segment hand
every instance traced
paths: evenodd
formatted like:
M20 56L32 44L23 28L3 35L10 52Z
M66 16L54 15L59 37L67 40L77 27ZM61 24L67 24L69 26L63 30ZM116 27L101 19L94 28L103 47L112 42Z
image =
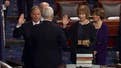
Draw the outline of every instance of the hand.
M7 0L5 1L5 5L6 7L10 6L10 2L11 1Z
M18 21L18 25L22 25L25 21L24 14L22 13L19 18Z
M119 60L119 51L117 51L116 54L117 59Z
M60 68L66 68L65 64L61 64L57 67Z
M90 43L90 41L88 40L83 40L82 43L82 45L86 45L85 46L89 47Z
M67 25L68 24L70 20L68 16L69 15L64 15L62 19L62 21L63 25Z
M97 54L97 51L93 51L94 57L95 59L95 55Z

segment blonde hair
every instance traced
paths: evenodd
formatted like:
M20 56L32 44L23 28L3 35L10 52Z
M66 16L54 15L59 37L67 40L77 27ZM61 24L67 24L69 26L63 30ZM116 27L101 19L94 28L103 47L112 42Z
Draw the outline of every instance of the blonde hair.
M39 9L40 11L39 7L35 5L35 7L34 5L31 9L31 14L34 10L38 10Z
M88 18L90 15L90 10L88 6L88 5L80 4L79 6L78 4L77 13L78 16L81 12L82 13L86 14L86 18Z

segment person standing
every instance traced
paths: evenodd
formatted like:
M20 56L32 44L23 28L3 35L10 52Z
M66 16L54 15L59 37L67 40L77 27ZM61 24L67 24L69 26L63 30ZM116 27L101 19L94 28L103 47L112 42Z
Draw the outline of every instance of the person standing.
M121 64L121 41L120 43L121 39L121 11L120 13L120 18L119 22L120 20L119 29L119 33L118 31L119 37L118 38L117 45L115 47L116 51L117 63Z
M31 37L32 45L32 57L31 61L33 61L32 64L33 68L58 68L63 64L62 59L62 51L64 47L65 49L66 45L66 38L64 33L62 29L57 26L53 23L54 11L51 7L45 7L42 11L42 16L44 20L43 20L41 24L38 25L33 28Z
M9 0L5 0L4 2L4 0L0 0L0 56L0 60L2 60L2 50L4 49L2 49L4 45L3 44L3 21L2 23L3 19L2 12L1 11L3 11L5 12L4 14L6 14L6 12L7 11L3 10L3 6L2 8L3 3L7 8L10 4L10 1ZM6 16L7 15L5 15L4 19Z
M95 21L94 25L97 31L96 34L96 38L95 51L94 53L95 57L96 64L101 65L101 68L105 67L103 66L106 65L107 50L108 42L108 29L107 25L103 22L104 16L104 10L101 8L95 8L93 11L92 17L93 15L93 20Z
M78 6L77 11L79 19L79 21L78 21L70 26L70 27L68 31L70 33L68 33L71 44L70 46L71 50L71 60L73 64L76 64L76 54L87 54L91 53L92 55L93 51L93 48L95 43L96 37L96 32L95 28L92 23L88 20L88 18L90 15L89 7L86 5L81 4L81 5ZM67 26L69 20L67 19L63 19L66 21L63 21L63 26Z
M31 52L32 54L31 50L32 52L31 47L31 43L30 39L31 35L31 31L33 27L34 26L40 24L41 20L40 22L41 18L41 14L40 10L38 6L33 6L31 10L31 20L30 21L25 23L24 20L24 14L21 14L16 27L15 28L13 32L13 37L18 38L20 38L22 35L24 40L25 41L23 53L22 57L22 61L24 64L23 68L32 68L31 65L32 62L30 61L31 59Z

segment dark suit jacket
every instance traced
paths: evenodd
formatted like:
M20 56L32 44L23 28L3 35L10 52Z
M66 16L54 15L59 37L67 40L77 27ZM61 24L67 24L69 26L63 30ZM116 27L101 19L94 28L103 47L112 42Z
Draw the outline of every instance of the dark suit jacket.
M96 32L95 28L92 23L88 23L90 24L80 26L83 27L80 29L83 29L83 39L81 40L88 38L89 39L91 43L90 43L91 50L93 50L93 48L91 46L93 46L95 44L96 38ZM79 22L77 22L72 25L74 26L71 26L69 31L71 40L72 40L72 45L77 45L78 35Z
M13 32L13 37L17 38L21 38L19 37L23 36L25 42L24 47L22 59L23 62L29 62L30 58L31 48L30 50L31 46L30 38L31 36L30 37L31 33L31 32L33 25L33 23L31 22L29 22L24 24L19 28L15 28Z
M119 32L119 36L117 41L116 50L117 51L119 51L119 63L121 63L121 17L120 15L120 19Z
M32 41L32 52L34 53L31 53L32 55L33 66L36 68L57 68L58 65L62 63L62 57L61 52L64 47L65 49L66 43L66 39L63 31L57 26L51 22L49 21L43 21L41 24L33 28L32 33L32 37L31 35Z
M83 31L82 36L81 34L82 39L80 40L87 39L87 37L90 41L90 43L89 47L87 47L81 46L77 44L78 40L78 33L79 29L78 31L79 27L79 24L80 26L79 22L77 22L73 24L68 31L69 33L69 37L71 40L71 48L70 46L71 50L71 59L72 63L74 63L75 65L76 61L76 53L80 52L81 53L88 53L92 52L96 39L96 31L93 25L90 23L86 25L82 25L81 27L83 28L81 28Z

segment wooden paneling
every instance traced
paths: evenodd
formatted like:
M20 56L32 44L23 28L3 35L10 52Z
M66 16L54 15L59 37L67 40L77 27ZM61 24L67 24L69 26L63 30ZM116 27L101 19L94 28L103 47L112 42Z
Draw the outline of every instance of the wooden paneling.
M57 6L56 11L57 9L56 15L60 18L61 18L61 14L62 14L61 10L61 6L59 5L64 4L68 4L66 5L75 4L87 4L87 1L85 0L55 0L56 2L56 8Z
M104 20L105 22L108 26L109 32L108 30L109 36L109 47L114 47L117 43L117 37L119 37L119 25L120 21L118 20ZM69 3L67 4L75 3L79 3L77 2L83 3L87 3L87 1L85 0L55 0L57 4L58 3L61 3L59 2L64 3ZM102 4L102 2L109 3L117 3L115 2L121 3L121 0L114 0L116 1L112 0L98 0L99 4ZM59 9L58 9L59 11L61 10ZM60 13L59 12L59 14L60 14Z
M121 21L117 20L105 20L105 22L108 26L109 30L108 34L109 32L109 36L118 36L119 28L119 22Z
M98 0L98 4L99 2L98 6L101 7L102 7L102 3L110 4L115 3L121 3L121 0Z
M108 43L108 47L115 47L117 44L118 39L117 39L119 36L119 29L120 21L118 20L104 20L108 27L109 39Z

